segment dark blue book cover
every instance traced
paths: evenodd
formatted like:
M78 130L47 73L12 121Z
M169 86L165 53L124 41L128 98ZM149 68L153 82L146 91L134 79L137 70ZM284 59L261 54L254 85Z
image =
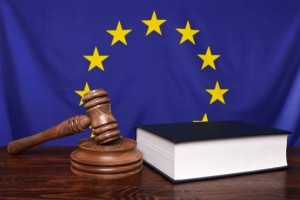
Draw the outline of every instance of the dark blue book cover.
M157 135L171 141L175 143L199 140L219 139L224 138L244 137L249 136L267 135L274 134L290 134L291 132L274 128L267 127L255 124L239 121L215 121L217 122L187 123L181 123L159 124L140 125L137 127Z

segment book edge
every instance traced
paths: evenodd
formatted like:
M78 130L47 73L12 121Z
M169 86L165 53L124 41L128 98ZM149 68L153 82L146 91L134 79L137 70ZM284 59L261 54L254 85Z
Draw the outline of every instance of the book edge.
M154 170L160 174L165 178L171 182L177 184L175 183L180 183L196 181L202 181L214 179L224 178L228 177L232 177L242 175L253 174L258 173L275 171L280 170L286 169L290 168L288 164L283 166L276 167L270 168L261 169L257 170L249 171L235 173L225 174L212 176L193 178L176 180L172 178L163 172L158 169L148 162L144 160L144 163L149 166Z

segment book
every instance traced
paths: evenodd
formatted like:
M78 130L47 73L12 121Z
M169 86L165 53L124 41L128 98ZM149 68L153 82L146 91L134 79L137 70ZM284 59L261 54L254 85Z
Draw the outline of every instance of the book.
M287 131L239 121L221 121L217 122L185 123L137 125L137 147L143 154L145 162L157 171L173 182L178 182L202 179L216 178L225 176L279 169L285 168L288 166L286 158L287 136L291 132Z

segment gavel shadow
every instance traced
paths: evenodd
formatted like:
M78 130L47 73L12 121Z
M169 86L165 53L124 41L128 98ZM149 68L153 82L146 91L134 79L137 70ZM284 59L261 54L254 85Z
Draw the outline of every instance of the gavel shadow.
M48 146L45 146L41 147L34 147L27 151L22 154L16 155L14 155L6 154L8 163L6 164L16 167L28 166L41 165L49 165L53 164L58 165L68 165L70 164L69 159L69 153L70 153L76 148L74 147L62 147L56 146L55 148Z

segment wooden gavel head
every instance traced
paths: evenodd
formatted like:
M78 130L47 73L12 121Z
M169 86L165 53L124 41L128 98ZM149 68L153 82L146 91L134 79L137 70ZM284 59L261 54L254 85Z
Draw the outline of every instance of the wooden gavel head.
M83 101L85 104L85 108L87 112L87 114L91 121L91 127L93 130L93 134L95 135L95 139L98 144L105 144L116 140L120 138L120 132L117 128L118 126L115 118L112 114L110 101L105 90L101 89L95 89L97 90L93 90L88 93L83 97Z

